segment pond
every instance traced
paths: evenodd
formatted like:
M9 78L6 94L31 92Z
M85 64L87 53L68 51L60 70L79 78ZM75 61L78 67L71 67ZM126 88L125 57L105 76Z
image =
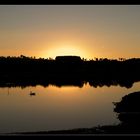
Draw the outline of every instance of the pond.
M62 130L78 128L89 128L94 127L100 125L112 125L120 123L116 117L116 113L113 112L114 106L112 102L116 102L120 101L122 97L132 92L139 91L140 82L135 82L131 88L122 87L118 86L111 86L109 87L105 86L94 88L96 87L90 86L87 82L83 87L71 86L65 86L59 87L51 85L44 87L40 85L34 86L28 86L24 88L18 87L1 87L0 90L0 133L19 132L30 132L39 131L58 130ZM31 91L36 94L30 95L30 94Z

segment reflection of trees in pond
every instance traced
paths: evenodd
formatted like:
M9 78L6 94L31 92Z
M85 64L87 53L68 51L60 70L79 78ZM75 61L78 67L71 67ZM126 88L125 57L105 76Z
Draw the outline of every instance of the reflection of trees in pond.
M24 80L29 81L31 80L42 81L42 79L46 80L46 82L50 83L49 79L50 80L57 79L66 79L70 80L70 79L74 80L74 79L82 81L87 81L93 86L99 86L101 87L105 85L109 86L111 85L115 85L119 84L120 86L124 86L128 88L131 87L133 82L137 80L137 81L140 80L140 74L139 76L140 66L140 60L139 58L135 59L135 58L126 60L121 58L118 60L110 60L106 58L102 58L93 60L88 60L82 59L78 56L59 56L54 60L47 59L41 58L37 59L34 57L27 57L23 55L19 56L21 57L0 57L0 82L3 81L8 82L12 79L14 81L21 79L21 83Z
M125 80L127 81L123 80L110 80L104 79L102 80L91 80L89 81L89 85L95 87L95 88L99 86L99 87L108 86L106 87L114 86L118 86L118 84L121 88L122 87L130 88L134 85L132 84L136 81L130 80Z
M138 82L135 80L126 80L128 81L120 80L107 80L103 79L101 80L97 79L91 80L92 79L88 80L74 79L65 78L67 79L60 79L62 78L56 79L51 79L47 78L41 79L34 79L30 78L32 79L14 79L0 80L0 87L19 87L24 88L30 86L34 87L38 85L42 85L44 87L48 87L49 85L53 85L58 87L67 86L76 86L80 88L81 88L88 83L89 83L90 86L95 88L99 87L108 86L106 87L114 86L118 86L123 87L130 88L132 87L134 82Z

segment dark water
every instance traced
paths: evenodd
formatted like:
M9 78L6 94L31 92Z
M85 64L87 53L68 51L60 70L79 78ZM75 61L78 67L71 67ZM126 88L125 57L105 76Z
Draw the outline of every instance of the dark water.
M7 132L16 132L39 131L56 130L60 130L78 128L88 128L93 127L99 125L111 125L118 124L119 120L116 118L116 114L113 110L114 106L112 102L116 102L120 101L123 96L135 91L139 91L140 82L136 82L138 83L134 83L132 87L127 89L128 88L117 86L112 86L108 87L106 86L94 88L89 85L85 85L81 88L72 86L66 86L59 88L60 87L50 86L45 88L41 86L21 88L19 87L8 88L8 87L4 88L0 88L0 133ZM36 96L30 96L30 91L36 92Z

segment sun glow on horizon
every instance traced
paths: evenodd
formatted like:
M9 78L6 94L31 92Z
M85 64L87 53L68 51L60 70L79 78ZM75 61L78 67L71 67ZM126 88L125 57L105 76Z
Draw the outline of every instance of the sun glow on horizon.
M55 59L56 56L66 56L70 55L75 56L87 57L87 55L85 51L81 49L80 48L80 47L72 45L64 45L56 47L52 47L48 50L45 50L42 55L44 58L44 56L50 58L48 57Z

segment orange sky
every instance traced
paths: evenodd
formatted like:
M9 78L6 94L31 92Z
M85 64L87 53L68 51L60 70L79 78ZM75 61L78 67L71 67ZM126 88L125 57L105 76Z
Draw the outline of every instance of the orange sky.
M28 56L32 56L48 58L49 57L55 58L56 55L79 55L82 57L90 59L96 57L118 58L121 57L127 58L140 56L140 27L139 29L140 21L140 6L136 6L134 5L130 6L122 5L118 6L96 5L78 5L62 5L64 6L58 5L54 6L48 5L37 6L33 5L31 6L27 5L21 6L5 6L1 5L0 8L0 56L7 56L9 55L14 56L19 56L22 54Z

